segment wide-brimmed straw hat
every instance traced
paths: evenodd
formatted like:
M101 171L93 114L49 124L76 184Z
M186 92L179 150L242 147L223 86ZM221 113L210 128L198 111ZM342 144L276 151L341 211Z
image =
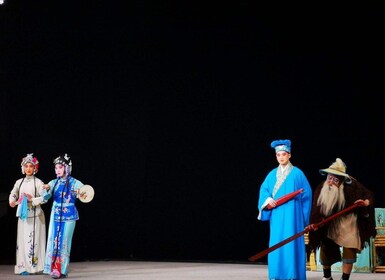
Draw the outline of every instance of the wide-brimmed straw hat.
M349 184L352 182L350 175L349 176L346 172L346 164L339 158L337 158L335 162L330 165L330 167L325 169L320 169L319 171L321 175L323 175L332 174L337 176L344 177L344 181Z

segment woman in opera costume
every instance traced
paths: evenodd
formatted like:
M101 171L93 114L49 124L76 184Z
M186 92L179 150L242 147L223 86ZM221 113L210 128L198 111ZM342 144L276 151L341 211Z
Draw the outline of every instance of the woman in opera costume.
M44 267L44 263L46 240L46 234L45 215L40 205L44 202L42 195L44 191L42 187L44 183L34 175L38 172L39 164L38 159L31 153L22 159L21 166L21 170L25 177L17 180L14 185L9 197L9 205L13 208L17 206L16 216L18 217L17 236L16 259L15 274L25 275L41 273Z
M71 176L72 166L72 162L69 156L65 154L54 159L55 171L57 178L52 180L44 187L47 191L44 197L47 200L52 197L53 201L48 233L46 255L44 269L44 273L49 275L55 279L64 278L68 276L68 268L70 260L71 245L76 223L79 218L78 212L75 203L77 201L79 190L84 184Z

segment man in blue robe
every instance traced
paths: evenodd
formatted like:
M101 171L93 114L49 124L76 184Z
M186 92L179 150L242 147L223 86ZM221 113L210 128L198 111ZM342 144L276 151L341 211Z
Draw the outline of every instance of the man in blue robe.
M275 149L276 156L279 166L268 173L260 188L258 206L259 212L258 219L262 221L270 221L270 234L269 247L270 247L304 230L308 224L312 205L312 190L304 172L290 163L291 153L291 140L276 140L271 143L271 147ZM270 280L281 280L285 279L298 280L306 280L306 252L304 236L302 236L273 251L268 254L268 274ZM291 199L281 204L276 202L279 198L299 190L303 191Z

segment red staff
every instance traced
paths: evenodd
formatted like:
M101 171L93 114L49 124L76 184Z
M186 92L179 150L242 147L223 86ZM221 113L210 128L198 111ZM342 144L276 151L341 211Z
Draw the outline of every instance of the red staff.
M285 195L276 200L276 206L277 208L280 204L281 205L290 200L300 193L304 192L302 188L298 190L291 193ZM273 207L269 205L267 207L268 209L272 209Z
M308 228L308 227L304 230L286 239L267 249L249 258L249 261L255 261L266 255L271 252L296 239L308 232L314 230L318 228L322 225L327 223L336 218L358 207L366 205L365 204L365 203L361 201L360 202L354 203L354 204L327 218L316 224L314 224L313 228Z

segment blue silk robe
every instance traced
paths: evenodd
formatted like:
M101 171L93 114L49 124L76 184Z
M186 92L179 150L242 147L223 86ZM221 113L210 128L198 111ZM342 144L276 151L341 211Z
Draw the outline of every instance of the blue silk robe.
M53 199L52 207L49 226L46 253L46 258L43 273L50 274L53 270L57 270L60 274L67 275L70 259L70 255L72 243L72 239L76 223L79 218L78 212L75 204L77 200L77 190L84 185L82 182L72 177L67 177L67 179L57 179L49 181L50 188L49 192L44 195L44 199L47 200L52 197Z
M275 195L275 197L272 197L273 189L277 180L277 174L278 168L273 169L267 176L261 186L258 204L258 208L260 212L260 220L270 222L270 234L269 247L270 247L302 231L309 223L312 201L312 190L308 181L304 173L298 168L294 166ZM269 253L268 256L268 269L269 279L287 279L306 280L306 250L303 234L302 236ZM303 192L299 194L287 202L271 210L267 210L267 208L261 209L264 204L269 197L276 200L281 197L302 188Z

